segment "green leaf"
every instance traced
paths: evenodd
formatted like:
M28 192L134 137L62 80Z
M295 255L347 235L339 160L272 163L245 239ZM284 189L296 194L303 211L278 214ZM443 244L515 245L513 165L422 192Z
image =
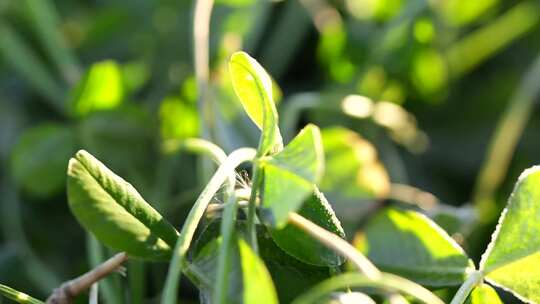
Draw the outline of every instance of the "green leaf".
M272 94L272 81L270 77L264 69L257 61L244 52L237 52L232 55L229 64L229 69L234 90L248 115L262 132L262 137L259 146L259 155L264 155L272 151L277 151L281 149L283 144L281 135L278 126L278 116Z
M289 254L305 263L320 266L340 266L345 260L333 250L326 247L302 230L291 224L288 224L281 229L270 229L270 233L275 243L283 250ZM345 239L345 234L340 223L330 205L324 196L317 188L307 199L299 210L298 213L321 227Z
M377 266L385 271L397 274L426 286L448 286L461 284L469 272L474 271L474 265L459 246L450 236L427 217L417 212L388 208L382 211L369 222L364 232L359 233L355 236L354 245L362 252Z
M261 160L261 166L264 174L262 192L262 208L260 211L263 221L273 226L281 227L286 223L289 212L293 212L299 209L304 201L314 190L314 184L318 182L322 176L324 168L324 157L319 128L313 125L308 125L279 153L270 157Z
M280 303L289 303L307 289L330 277L329 268L313 266L303 263L287 254L276 245L263 226L257 225L257 236L259 248L259 253L269 271L276 288ZM202 232L191 251L191 255L194 256L192 265L204 275L210 286L215 286L215 280L219 250L221 244L219 220L214 220ZM228 302L233 303L242 303L242 278L238 247L232 253L232 257L230 272L228 273L229 283ZM196 285L203 291L202 295L209 303L212 291L201 285ZM237 231L245 231L245 222L237 220L236 227Z
M538 220L540 216L540 167L536 166L526 170L521 174L511 195L507 206L500 218L496 229L492 236L492 240L482 258L480 264L480 269L485 273L487 281L513 293L513 294L527 302L540 302L540 253L540 224Z
M346 201L355 203L359 200L364 200L385 197L389 190L390 184L388 175L384 167L378 159L376 150L371 144L360 136L355 132L342 127L333 127L323 129L321 133L325 157L325 174L321 182L321 190L327 193L333 193L341 201Z
M485 304L487 303L492 304L503 304L503 303L494 289L490 286L486 284L481 284L473 289L469 297L468 304Z
M227 303L278 303L277 296L271 277L264 263L252 250L246 242L234 235L234 245L230 257L232 260L229 274L229 289ZM196 256L193 262L202 274L207 274L213 287L215 279L217 262L217 258L221 244L221 237L211 240L203 246ZM202 296L206 302L211 303L210 298L212 291L202 288Z
M71 129L61 124L47 123L27 130L22 134L18 142L15 146L11 154L11 170L15 180L24 190L38 197L47 197L59 192L64 189L66 179L65 172L69 158L76 150L76 139Z
M68 168L68 178L67 189L69 206L79 222L99 240L106 245L117 250L125 251L131 256L148 259L168 259L178 237L178 232L155 210L148 204L132 186L120 177L116 175L104 165L86 151L81 150L70 160Z
M123 85L122 72L120 66L113 61L109 60L93 64L79 83L71 93L71 98L69 102L70 113L79 117L84 116L92 112L103 110L108 110L116 108L122 104L125 94Z

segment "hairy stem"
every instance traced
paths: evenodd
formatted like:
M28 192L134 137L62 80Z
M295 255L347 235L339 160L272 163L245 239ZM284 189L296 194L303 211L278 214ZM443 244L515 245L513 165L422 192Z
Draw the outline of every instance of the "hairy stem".
M247 224L247 242L255 253L258 253L258 246L256 236L256 222L255 224L256 211L257 195L261 180L260 172L256 163L253 166L253 178L252 187L248 203Z
M324 229L300 215L296 213L290 213L289 218L289 223L301 229L326 246L346 258L361 272L369 279L377 279L380 277L381 273L366 257L356 250L353 246L343 239L336 235Z
M467 279L460 287L450 303L451 304L463 304L474 287L480 284L483 280L484 274L480 271L476 271L472 273L471 273Z
M218 169L204 189L201 193L188 215L181 230L180 235L174 249L172 259L169 268L162 299L163 304L177 304L177 294L180 275L185 263L185 256L188 250L197 227L209 203L221 186L235 169L236 167L245 162L253 160L256 154L256 150L249 148L243 148L233 151Z

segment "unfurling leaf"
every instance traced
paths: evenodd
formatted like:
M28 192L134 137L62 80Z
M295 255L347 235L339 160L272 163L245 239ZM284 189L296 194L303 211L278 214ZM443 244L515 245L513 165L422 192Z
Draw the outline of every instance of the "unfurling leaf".
M389 208L382 211L369 222L365 231L357 234L355 238L354 245L370 259L375 265L388 272L397 274L427 286L444 286L459 285L465 280L468 273L474 271L474 265L459 246L450 236L427 217L417 212L411 211L403 211Z
M540 221L540 167L537 166L524 171L519 178L509 200L507 207L503 212L488 248L482 257L480 268L485 274L487 281L510 291L516 296L529 302L540 302Z
M113 249L125 251L131 256L148 259L168 259L175 244L179 233L154 209L143 199L133 186L115 174L99 161L87 152L81 150L70 160L68 168L68 181L67 186L69 206L78 220L86 229L94 234L97 239Z
M278 151L283 147L282 138L278 126L278 116L272 94L272 80L262 66L254 59L244 52L237 52L232 55L229 64L229 69L233 87L245 110L251 119L262 132L262 137L259 146L259 155L264 155L269 152Z
M279 153L264 159L261 162L263 173L262 200L262 210L260 210L264 222L273 226L281 227L286 223L289 213L298 210L304 201L314 190L314 184L318 182L322 176L324 168L324 157L319 128L313 125L308 125Z

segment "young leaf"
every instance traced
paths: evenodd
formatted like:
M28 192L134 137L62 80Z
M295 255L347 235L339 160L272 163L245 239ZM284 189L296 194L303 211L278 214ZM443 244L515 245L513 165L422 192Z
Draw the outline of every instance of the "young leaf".
M322 176L324 165L324 158L319 128L313 125L308 125L279 153L263 160L261 164L264 174L262 192L262 210L260 210L263 221L273 226L281 227L286 223L289 212L294 212L301 206L303 202L314 190L314 184L318 182Z
M155 210L148 204L132 186L120 177L116 175L86 151L81 150L70 160L68 168L68 178L67 189L70 208L78 220L84 227L95 235L97 239L113 249L125 251L131 256L149 259L165 259L169 258L178 236L177 231Z
M244 52L237 52L232 55L229 64L229 69L233 87L247 114L262 132L262 137L259 146L259 155L264 155L272 151L282 149L282 138L278 126L278 117L272 94L272 81L270 77L264 69L257 61Z
M123 102L124 96L124 91L121 68L113 61L108 60L93 64L76 87L74 89L71 94L71 99L69 102L70 113L79 117L84 116L92 112L102 110L108 110L116 108Z
M483 304L487 303L492 304L503 304L503 303L494 289L490 286L486 284L481 284L473 289L469 297L468 304Z
M270 229L270 234L275 243L284 251L305 263L320 266L340 266L345 260L334 251L326 247L303 231L291 224L288 224L281 229ZM323 228L345 239L345 234L338 219L323 194L315 187L315 190L303 204L298 213L304 217L312 221Z
M243 297L244 303L278 303L275 289L271 277L262 260L253 252L251 248L244 240L240 239L238 244L241 258L242 272L243 270L244 295Z
M383 270L403 276L423 285L432 286L444 286L459 285L465 280L467 273L474 270L474 265L459 246L450 236L427 217L414 211L404 211L388 208L377 215L369 222L365 231L357 234L354 241L355 246L362 252L377 266Z
M527 302L540 302L540 253L540 224L538 220L540 216L540 167L536 166L526 170L521 174L511 195L507 206L500 217L498 226L492 236L492 240L482 258L480 264L480 268L486 275L487 281L510 291L515 295Z
M11 170L15 180L23 189L36 196L41 197L46 197L56 193L64 188L66 178L65 176L66 164L70 157L76 150L76 139L71 129L66 126L59 124L48 123L26 130L22 135L12 151L11 162Z

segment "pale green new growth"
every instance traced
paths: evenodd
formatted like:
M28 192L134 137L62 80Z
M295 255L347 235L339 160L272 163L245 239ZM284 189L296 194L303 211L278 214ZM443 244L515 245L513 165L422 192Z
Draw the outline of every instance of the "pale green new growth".
M150 206L130 184L115 174L104 165L86 151L81 150L69 161L67 187L69 206L81 224L99 240L109 247L126 252L131 256L150 259L168 259L179 233L154 209Z
M313 125L308 125L279 153L271 157L266 158L261 161L262 168L264 173L262 191L262 220L274 226L282 227L286 223L289 212L293 212L300 208L302 203L314 190L314 184L318 182L322 176L324 168L324 157L319 128Z
M278 117L277 112L272 95L272 81L270 77L259 63L245 52L237 52L232 55L229 64L229 69L231 76L232 85L247 114L262 132L258 154L261 156L274 150L279 151L282 147L282 138L278 128Z
M498 225L493 235L492 240L482 258L480 268L485 274L487 281L510 291L523 300L531 302L540 302L540 221L540 167L537 166L524 171L520 177L509 199L508 205L501 215Z
M398 274L422 284L430 286L438 286L459 285L464 281L468 273L474 271L474 265L455 241L443 230L425 216L413 211L402 211L390 208L383 211L369 222L365 231L357 235L354 242L355 246L366 255L376 265L386 271Z

